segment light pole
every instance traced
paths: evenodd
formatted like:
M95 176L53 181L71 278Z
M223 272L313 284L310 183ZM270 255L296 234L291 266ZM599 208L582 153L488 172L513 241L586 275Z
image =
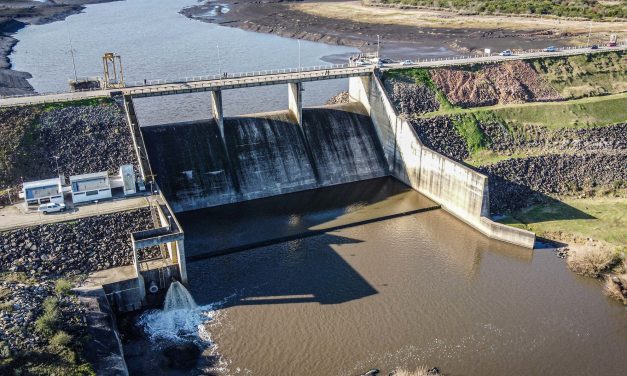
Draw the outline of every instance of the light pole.
M381 57L380 56L380 35L377 34L377 58Z
M77 82L77 74L75 61L74 50L72 44L72 42L70 32L68 28L68 39L70 47L69 53L70 51L72 61L74 74L75 82Z
M54 160L55 159L57 175L58 177L60 174L58 162L58 158L59 160L60 156L53 156Z
M221 64L220 51L219 44L216 44L217 52L217 56L218 68L220 77L222 77Z
M301 42L302 41L298 40L298 71L300 74L301 70Z

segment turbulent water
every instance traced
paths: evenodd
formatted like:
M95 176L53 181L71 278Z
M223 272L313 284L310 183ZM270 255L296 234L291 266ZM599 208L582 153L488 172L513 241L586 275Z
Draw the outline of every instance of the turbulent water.
M166 294L164 302L164 311L167 312L184 309L185 310L192 310L197 308L197 305L193 298L187 289L179 282L175 280L170 286Z
M143 327L145 332L150 339L158 343L163 341L172 342L200 341L209 344L211 339L209 334L204 330L204 326L214 318L215 313L213 305L198 306L189 292L180 282L175 281L170 285L165 298L163 310L152 310L145 313L140 317L138 324Z
M190 123L146 127L142 129L152 168L160 187L175 211L190 210L315 188L384 176L387 172L385 159L372 122L361 104L349 104L303 110L303 122L302 129L287 112L279 112L230 118L225 121L225 141L223 146L217 124L212 120Z

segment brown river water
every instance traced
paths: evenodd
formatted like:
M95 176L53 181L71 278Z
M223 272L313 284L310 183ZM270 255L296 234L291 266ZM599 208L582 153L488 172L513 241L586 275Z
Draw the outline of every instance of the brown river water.
M623 375L627 373L627 324L625 308L603 296L598 281L574 275L550 249L529 250L489 240L440 209L436 209L352 227L189 263L190 291L199 304L221 302L212 319L203 329L211 335L212 346L205 350L200 370L218 355L221 362L210 369L219 374L282 375L358 375L377 367L385 374L397 368L438 367L447 375ZM191 253L202 253L201 232L207 235L207 248L216 238L230 238L225 244L251 237L265 239L285 234L286 228L297 226L305 230L347 219L362 220L430 205L428 200L392 179L380 179L368 184L379 188L360 194L359 183L319 190L315 200L306 198L313 193L301 193L210 209L202 222L202 211L182 216L183 225L192 239ZM185 221L205 224L205 231L193 226L192 235ZM230 234L226 222L234 225Z

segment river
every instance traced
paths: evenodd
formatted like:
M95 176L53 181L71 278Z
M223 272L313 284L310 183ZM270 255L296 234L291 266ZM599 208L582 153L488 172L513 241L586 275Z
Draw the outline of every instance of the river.
M206 349L198 367L209 374L292 375L358 375L376 367L385 375L396 368L439 367L446 375L622 375L627 369L624 359L627 342L624 307L603 295L598 281L573 274L550 249L530 250L487 239L439 208L291 240L271 242L265 246L187 263L191 293L200 305L219 303L204 331L210 334L212 345ZM350 221L362 221L430 206L429 200L390 177L184 213L179 218L186 231L186 251L192 256L323 228ZM160 368L159 348L154 347L150 358L146 358L146 341L126 343L126 356L132 374L181 374Z

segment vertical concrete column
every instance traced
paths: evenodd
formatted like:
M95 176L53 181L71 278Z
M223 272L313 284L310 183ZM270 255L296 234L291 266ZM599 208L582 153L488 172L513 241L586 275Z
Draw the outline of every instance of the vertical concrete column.
M221 135L223 141L225 141L224 128L224 119L222 99L222 93L220 89L215 91L211 91L211 98L212 114L219 128Z
M358 102L362 104L367 110L370 116L371 108L369 97L371 82L371 76L369 75L367 76L357 76L349 78L349 95L350 101L354 102Z
M290 112L294 115L298 124L302 125L302 82L297 82L295 83L288 83L288 108Z
M141 274L138 251L135 244L131 239L132 244L133 254L134 265L137 277L138 297L140 301L144 301L146 293L145 289L145 285L143 277Z
M176 241L176 245L178 262L180 275L181 279L181 283L187 285L188 281L187 276L186 265L184 245L184 240L178 240L180 241Z
M123 99L127 122L130 128L134 147L139 163L139 170L141 176L144 180L153 178L152 172L143 138L136 114L133 101L131 95L124 95Z

